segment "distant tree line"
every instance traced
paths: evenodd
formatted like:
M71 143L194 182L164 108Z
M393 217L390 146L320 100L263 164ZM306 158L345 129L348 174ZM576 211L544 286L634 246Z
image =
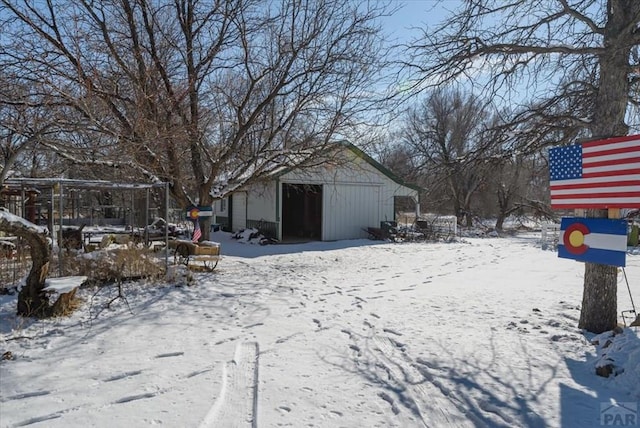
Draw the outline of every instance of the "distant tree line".
M538 167L536 156L542 161L546 147L589 139L600 139L640 132L640 3L636 0L518 0L507 2L499 0L464 0L446 22L436 28L428 28L408 47L410 55L405 65L413 71L415 91L436 90L419 111L433 111L428 117L432 122L421 120L410 135L428 135L427 141L418 141L418 147L433 146L427 157L418 152L417 162L438 160L439 167L426 170L449 173L444 179L434 180L448 185L448 196L454 209L464 209L468 196L480 189L483 184L495 186L496 196L503 200L518 195L518 199L530 197L524 190L504 191L522 179L532 188L541 183L540 177L521 166ZM617 324L617 267L595 263L585 263L584 290L578 327L597 333L613 329ZM461 83L465 83L473 89L459 115L449 115L443 126L433 126L439 106L438 93L442 87ZM475 126L468 126L461 145L459 132L442 133L452 116L464 123L465 113L477 109L476 98L493 109L475 116ZM607 210L590 209L585 213L588 217L607 218ZM509 110L495 112L497 105L509 105ZM416 146L416 140L409 137L406 141L409 148ZM505 159L492 168L492 159ZM445 147L450 155L434 150ZM484 171L493 168L488 178ZM444 103L450 108L454 103Z
M383 163L407 180L420 185L425 190L421 196L422 210L440 214L455 215L460 225L471 227L477 218L494 218L496 230L502 230L505 219L511 215L523 216L528 215L538 218L549 218L554 216L548 207L548 172L546 154L541 150L528 151L526 147L527 141L518 139L518 133L509 133L504 130L504 117L489 108L480 98L462 90L437 89L430 92L406 111L391 144L382 145L379 155Z

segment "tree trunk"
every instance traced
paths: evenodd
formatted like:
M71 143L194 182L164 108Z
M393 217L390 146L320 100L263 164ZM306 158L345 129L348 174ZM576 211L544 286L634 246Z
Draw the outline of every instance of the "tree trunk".
M32 268L27 278L25 286L19 291L17 310L17 314L23 316L28 316L45 317L50 315L50 303L47 295L43 290L49 267L50 255L48 244L45 238L40 235L34 234L29 239L23 236L29 243L32 262Z
M23 316L28 316L45 317L51 315L51 308L48 296L43 290L49 267L50 257L50 251L46 237L42 234L38 233L35 227L29 227L27 222L13 221L5 216L0 216L0 230L5 231L13 235L23 238L29 244L32 263L32 267L24 285L18 294L17 314Z
M607 22L604 32L604 49L599 58L600 72L597 95L595 100L592 133L595 139L626 135L628 131L625 119L629 89L628 79L630 47L626 42L634 37L630 34L636 27L633 21L640 11L640 3L635 0L609 0L607 7ZM580 318L578 327L594 333L601 333L615 328L617 324L617 267L591 263L585 263L583 299ZM588 210L588 217L607 218L607 210Z
M473 226L473 220L470 212L468 211L465 212L466 223L466 227L470 230Z
M202 234L202 240L206 240L206 241L210 240L210 231L211 221L212 217L208 216L204 217L199 217L200 226Z
M201 217L202 240L207 240L209 242L210 238L211 227L213 216ZM210 184L200 189L200 197L201 205L208 207L212 207L214 203L214 199L210 196Z
M470 229L473 227L473 220L471 210L471 199L472 193L470 192L466 194L464 201L464 207L466 222L466 227Z
M594 333L599 333L611 330L617 326L617 267L591 263L586 263L585 267L583 296L581 313L578 327Z

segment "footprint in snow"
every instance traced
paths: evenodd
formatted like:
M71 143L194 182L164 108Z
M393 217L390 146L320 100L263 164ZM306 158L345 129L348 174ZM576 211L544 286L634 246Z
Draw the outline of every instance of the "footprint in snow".
M180 352L175 352L160 354L156 355L155 358L163 358L180 356L184 355L184 352L178 351Z
M62 417L62 412L56 412L54 413L42 416L31 418L27 420L20 422L16 425L14 426L26 426L49 420L50 420Z
M121 404L142 399L155 397L156 393L145 393L141 394L130 396L125 397L115 401L113 404Z
M135 370L137 371L133 371L121 373L110 377L104 380L104 382L110 382L119 380L131 377L138 375L142 373L142 370Z
M190 378L212 371L212 369L204 369L202 370L194 371L186 375L186 378Z
M17 400L34 397L37 397L50 394L50 391L35 391L33 392L29 392L15 395L8 397L7 396L7 400Z
M379 392L378 395L382 399L390 404L393 412L396 415L400 413L400 410L395 403L393 398L386 393L384 392Z

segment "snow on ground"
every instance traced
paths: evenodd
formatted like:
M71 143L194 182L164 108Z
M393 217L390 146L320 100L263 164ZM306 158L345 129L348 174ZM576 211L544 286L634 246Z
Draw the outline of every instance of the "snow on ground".
M116 287L80 289L84 304L69 318L30 322L14 316L16 296L0 296L0 353L10 352L12 358L0 362L0 427L133 427L159 425L170 427L576 427L599 426L612 411L633 413L640 400L640 343L637 330L627 329L609 348L626 371L608 379L593 375L599 349L577 327L582 291L583 265L541 250L535 235L506 238L467 238L455 243L383 243L363 240L271 246L243 245L218 232L213 239L221 241L224 257L213 273L195 272L192 287L182 275L163 287L142 282L123 285L124 297L104 306L118 294ZM640 255L628 255L626 272L637 304L640 300ZM625 283L620 282L619 311L632 308ZM621 403L629 409L611 410L611 403Z

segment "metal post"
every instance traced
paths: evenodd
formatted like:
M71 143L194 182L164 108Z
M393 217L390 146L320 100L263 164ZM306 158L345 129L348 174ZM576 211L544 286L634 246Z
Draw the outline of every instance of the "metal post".
M59 229L58 252L58 256L59 276L63 276L63 268L62 247L63 239L62 235L63 217L63 211L64 207L63 202L63 186L61 182L59 182L59 218L60 222Z
M131 195L131 199L130 214L129 219L131 227L131 236L133 236L134 230L134 208L135 210L134 203L134 191L132 190L130 194Z
M275 211L276 231L276 239L281 240L283 239L282 234L282 227L281 214L282 210L281 197L281 191L282 187L279 178L276 178L275 183L276 187L275 191L275 195L276 199L275 203L276 213Z
M48 208L48 213L47 226L51 235L52 242L52 246L55 246L57 239L55 228L54 214L55 204L54 196L55 190L55 184L51 188L51 197Z
M26 196L24 186L24 184L21 184L21 209L20 216L26 219L26 204L25 200Z
M165 273L168 273L168 256L169 250L168 243L168 239L169 205L169 184L167 181L165 184L165 225L166 223L165 232Z
M144 221L145 245L148 246L150 245L149 232L149 227L148 229L149 221L149 209L150 209L149 205L150 188L146 188L146 201L145 212Z

